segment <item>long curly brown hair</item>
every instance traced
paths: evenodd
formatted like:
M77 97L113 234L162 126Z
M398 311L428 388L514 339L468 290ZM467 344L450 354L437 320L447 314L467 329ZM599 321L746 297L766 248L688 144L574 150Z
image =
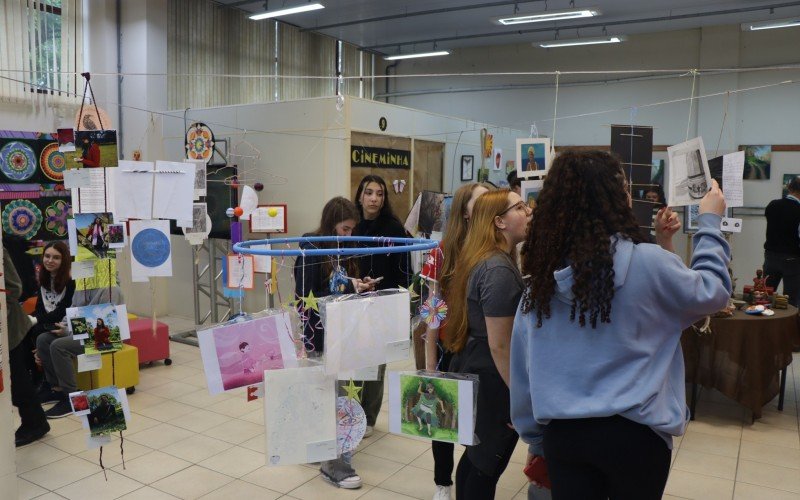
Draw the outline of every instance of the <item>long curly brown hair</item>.
M522 310L525 314L535 309L537 326L541 327L543 318L549 318L551 313L550 302L555 292L554 272L569 265L574 271L573 299L569 321L574 321L577 315L580 326L586 326L587 315L592 328L596 328L598 319L603 323L610 323L611 304L614 294L613 248L610 236L619 235L636 243L645 241L629 203L630 198L624 173L618 160L608 153L599 151L583 152L566 151L558 156L549 170L537 203L522 251L522 275L529 275L522 300Z

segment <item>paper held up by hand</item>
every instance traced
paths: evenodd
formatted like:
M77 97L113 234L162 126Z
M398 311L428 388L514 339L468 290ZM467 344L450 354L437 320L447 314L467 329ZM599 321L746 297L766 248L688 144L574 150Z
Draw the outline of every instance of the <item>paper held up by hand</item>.
M672 207L681 206L698 205L710 188L711 184L711 177L702 137L698 137L682 143L667 148L668 162L665 174L665 186L667 193L667 204Z

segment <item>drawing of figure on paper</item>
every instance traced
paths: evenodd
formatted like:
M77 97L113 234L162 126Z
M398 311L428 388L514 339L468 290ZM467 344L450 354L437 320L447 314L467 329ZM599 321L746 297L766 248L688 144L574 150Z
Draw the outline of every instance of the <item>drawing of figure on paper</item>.
M432 436L431 427L439 427L439 420L437 416L437 405L441 408L442 413L446 413L443 401L436 395L435 388L432 383L428 383L423 391L423 383L420 379L418 391L420 397L416 405L412 408L411 412L415 415L419 425L418 430L423 431L423 424L427 426L427 430L428 436Z
M701 155L699 150L695 149L686 153L687 176L687 185L690 197L694 199L700 199L705 195L708 190L708 186L703 168Z
M255 373L257 362L255 359L251 357L250 352L253 350L247 342L241 342L239 345L239 349L242 354L242 361L243 373L246 374Z

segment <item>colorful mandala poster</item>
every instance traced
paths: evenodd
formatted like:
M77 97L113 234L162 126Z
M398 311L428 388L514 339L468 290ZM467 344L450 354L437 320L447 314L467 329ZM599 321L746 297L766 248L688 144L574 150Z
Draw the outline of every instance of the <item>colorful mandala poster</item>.
M52 134L37 132L11 131L0 131L0 183L9 183L10 187L4 185L4 191L31 191L30 185L47 185L55 183L63 183L63 173L67 166L67 161L64 153L60 152L57 138Z
M51 196L43 196L27 199L0 200L3 233L10 235L16 235L31 241L44 241L61 240L67 238L67 222L71 210L67 191L60 191Z

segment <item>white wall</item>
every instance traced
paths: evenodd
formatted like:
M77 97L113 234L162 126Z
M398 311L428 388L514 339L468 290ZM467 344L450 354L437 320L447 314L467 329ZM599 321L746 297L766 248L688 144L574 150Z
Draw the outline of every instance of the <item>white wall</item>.
M737 25L633 36L624 44L543 50L527 44L457 50L447 57L402 62L397 68L399 74L548 71L662 69L679 70L788 65L800 63L800 28L743 33ZM639 75L597 75L561 76L558 97L558 119L555 131L555 142L559 145L609 145L611 124L630 123L655 126L654 142L661 145L681 142L686 138L690 107L687 101L650 107L642 105L686 98L691 95L692 77L573 85L577 82L611 80ZM697 77L695 95L723 94L695 101L688 136L702 135L711 156L718 150L720 154L730 152L745 144L798 144L800 125L800 83L726 95L726 91L773 84L789 80L800 81L800 70L773 70ZM390 98L390 102L427 111L449 113L529 131L534 122L540 134L552 137L555 97L554 76L473 77L403 78L391 81L390 91L410 94ZM741 285L750 281L755 271L763 262L763 243L766 223L762 216L747 216L742 234L732 236L733 267ZM771 199L779 197L782 174L800 172L800 153L776 153L773 157L772 178L768 181L745 181L745 206L764 207ZM545 88L480 91L476 88L515 86L538 85ZM685 235L676 238L678 252L685 256L687 247ZM567 117L626 107L634 108L582 117ZM424 93L431 90L457 90L472 89L468 92Z

